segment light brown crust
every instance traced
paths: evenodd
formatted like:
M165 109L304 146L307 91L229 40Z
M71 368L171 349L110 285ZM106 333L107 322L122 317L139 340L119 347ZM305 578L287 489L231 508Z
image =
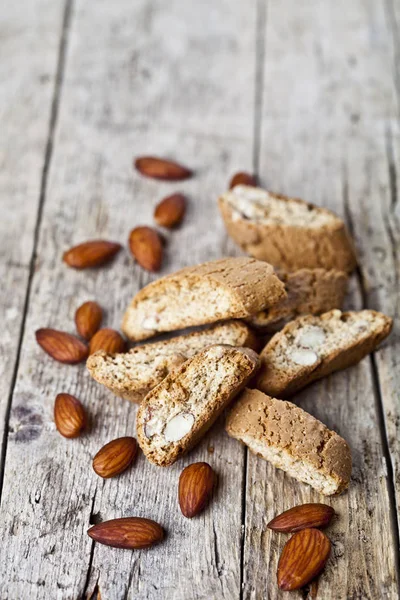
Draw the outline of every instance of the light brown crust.
M147 339L159 332L175 330L233 318L237 319L247 317L275 304L286 295L283 284L276 275L272 266L267 263L247 257L226 258L183 269L148 285L134 297L124 316L122 328L127 337L134 340ZM144 313L145 307L150 306L153 301L150 318L156 317L157 322L151 324L150 328L145 327ZM225 295L225 304L210 299L210 290Z
M343 221L332 212L295 198L290 198L282 195L269 193L271 197L293 204L300 203L317 213L331 215L332 219L330 223L317 228L304 226L294 226L289 223L266 223L238 217L224 195L219 198L219 208L229 234L236 243L248 254L258 259L267 261L273 265L289 272L304 268L314 268L335 269L347 272L353 271L357 263L354 246Z
M347 312L343 313L339 310L333 310L320 316L310 316L300 317L289 323L279 332L275 334L262 351L260 355L261 363L261 368L257 378L256 387L269 395L282 398L289 397L297 391L314 381L324 377L336 371L344 369L357 363L376 348L389 334L392 328L392 319L376 311L368 310ZM344 329L342 341L327 352L322 345L318 360L314 364L307 366L298 365L285 359L294 349L294 340L300 331L308 326L321 328L329 333L336 333ZM350 324L367 322L369 326L360 331L356 337L350 336L346 339L346 323Z
M160 466L168 466L184 454L200 440L232 399L243 389L260 364L257 355L252 349L220 346L210 347L194 356L172 372L144 398L139 408L136 421L138 441L147 459L151 462ZM166 442L162 433L168 420L177 414L194 414L199 413L195 418L194 425L187 435L175 442ZM150 419L160 419L162 414L161 434L149 439L146 435L146 426ZM198 397L199 389L204 393ZM218 376L218 384L214 384ZM199 379L202 387L198 387Z
M341 308L346 293L348 278L346 273L335 269L329 270L319 268L315 269L304 268L292 273L278 273L285 286L287 297L273 307L246 319L249 324L259 329L271 332L280 329L286 322L299 316L308 314L317 315L328 311L334 308Z
M266 447L272 447L288 454L295 459L305 463L310 471L336 481L337 485L334 493L341 493L348 485L350 479L352 462L350 448L344 439L302 409L289 402L275 399L268 396L257 390L245 389L240 396L229 413L226 424L226 430L229 435L240 441L250 438Z
M133 402L140 402L148 392L161 382L169 373L173 369L195 354L211 344L230 344L234 346L248 347L256 350L260 347L258 340L247 324L240 321L228 321L221 324L217 324L192 333L172 338L164 341L145 344L132 348L129 352L112 354L100 351L90 356L87 361L87 367L92 377L99 383L105 386L118 396Z

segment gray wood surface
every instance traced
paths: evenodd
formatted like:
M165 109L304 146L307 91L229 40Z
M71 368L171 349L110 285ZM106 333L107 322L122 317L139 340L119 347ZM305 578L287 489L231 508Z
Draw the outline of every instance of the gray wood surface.
M360 254L361 270L352 280L347 306L376 308L398 316L400 265L398 260L400 211L398 169L400 153L399 4L395 2L263 1L113 0L53 2L34 0L21 11L7 4L1 18L0 55L9 57L1 90L2 143L1 205L7 208L1 224L4 289L0 293L0 309L10 316L0 346L4 370L0 385L1 426L6 431L4 481L1 511L0 599L51 598L214 600L284 598L290 595L277 592L275 570L284 538L265 529L269 519L286 507L322 497L260 461L224 434L222 420L188 457L167 470L149 465L141 455L133 468L117 479L101 481L91 469L91 458L105 441L134 431L135 406L114 397L89 378L83 366L73 367L52 362L35 344L34 330L49 325L72 332L74 310L84 300L95 299L105 308L107 325L118 328L124 307L137 290L155 277L142 272L124 249L110 265L97 271L76 272L61 264L62 251L74 243L99 236L124 243L132 226L151 223L153 207L162 196L177 190L187 192L191 204L183 227L167 235L166 258L162 273L238 251L225 234L214 202L235 170L258 168L262 183L274 190L296 195L336 210L351 225ZM317 588L290 596L327 599L398 598L398 535L396 511L399 495L399 416L398 324L390 339L370 360L315 384L298 396L298 403L350 440L355 463L350 492L330 501L339 515L330 531L334 550ZM85 533L91 523L128 514L155 518L169 533L164 543L153 550L132 552L115 550L93 543ZM177 481L182 467L197 460L207 460L219 474L219 488L211 507L197 520L183 520L177 505ZM52 414L55 395L63 391L79 396L91 415L91 430L79 440L64 440L55 430ZM170 156L195 169L196 177L177 186L141 178L132 169L133 156L148 153Z

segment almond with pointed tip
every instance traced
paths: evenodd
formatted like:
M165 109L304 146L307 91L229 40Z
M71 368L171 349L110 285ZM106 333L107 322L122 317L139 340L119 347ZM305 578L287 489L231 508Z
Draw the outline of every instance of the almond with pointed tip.
M279 588L285 591L295 590L301 588L314 579L323 569L330 555L331 545L330 541L326 535L318 529L308 528L297 532L288 540L283 549L278 565L277 575Z
M106 444L98 451L93 460L93 470L101 477L106 478L110 478L118 475L125 471L133 461L137 453L137 443L134 437L124 437L118 438Z
M119 353L124 352L126 346L126 342L119 332L113 329L109 328L102 328L96 332L90 341L90 354L93 354L99 350L103 350L108 353Z
M50 356L55 360L67 364L76 364L85 360L88 356L89 351L87 346L74 335L61 331L49 328L40 328L35 333L36 339L41 348Z
M179 483L179 492L178 496L180 508L183 515L188 518L192 518L204 510L212 494L215 485L216 479L215 473L209 464L204 462L198 462L190 465L183 470L180 476Z
M246 172L237 172L231 179L229 187L231 189L237 185L242 185L257 186L257 180L255 176Z
M66 393L61 393L57 395L54 406L54 419L57 429L62 436L68 438L74 438L78 437L86 425L87 421L85 409L79 400L75 397Z
M87 301L78 308L75 314L75 322L78 333L87 340L90 340L100 327L103 315L102 310L98 303L91 301Z
M127 517L106 521L98 524L89 529L87 533L91 538L100 543L117 548L130 549L136 549L147 548L156 544L162 541L164 537L164 532L161 526L153 520L139 517Z
M267 527L275 531L285 533L298 531L307 528L322 528L327 527L335 513L334 509L328 505L320 503L310 503L294 507L282 513L269 522Z
M129 237L129 246L132 254L141 267L151 272L158 272L161 266L163 255L163 246L161 237L155 229L145 226L139 226L132 230Z
M80 244L71 248L63 254L63 261L69 266L78 269L83 269L101 266L110 260L118 253L121 248L120 244L103 240L92 240Z
M184 195L179 193L177 193L164 198L157 206L154 213L154 218L157 224L160 226L168 228L173 228L182 222L186 209L186 199Z
M150 178L160 179L168 181L177 181L186 179L191 177L193 173L191 170L173 161L153 156L143 156L135 159L134 165L137 170L143 175Z

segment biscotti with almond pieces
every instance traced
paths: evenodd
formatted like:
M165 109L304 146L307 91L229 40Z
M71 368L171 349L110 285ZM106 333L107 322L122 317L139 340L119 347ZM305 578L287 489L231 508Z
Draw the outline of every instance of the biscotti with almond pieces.
M185 362L171 373L145 397L139 407L136 420L138 441L147 459L154 464L161 466L171 465L198 442L233 398L244 388L259 366L258 356L252 349L215 345L204 350Z
M148 343L133 348L125 353L110 354L101 350L90 356L87 361L87 368L94 379L108 388L116 395L134 402L140 402L146 394L166 377L172 369L178 366L197 353L210 345L223 344L257 349L259 345L258 341L252 331L244 322L233 320L210 326L205 329L159 342Z
M348 278L345 272L334 269L328 270L320 268L312 269L305 268L289 273L278 272L279 277L285 285L287 297L274 306L246 319L251 326L270 332L278 330L288 321L302 315L310 314L317 315L335 308L341 308L346 293Z
M350 448L345 440L307 412L292 403L270 397L257 390L245 388L227 417L226 430L229 435L245 444L253 453L268 461L277 468L281 469L294 478L311 486L319 492L325 495L339 494L348 487L351 474L352 462Z
M255 387L272 396L281 398L289 396L313 381L355 364L372 351L388 336L392 328L392 319L381 313L371 310L344 312L333 310L319 316L306 316L300 317L289 323L279 332L274 335L260 354L261 366Z
M124 316L122 329L129 339L138 341L149 338L159 333L231 319L239 319L253 315L273 305L286 296L284 285L276 275L272 266L267 263L247 257L226 258L183 269L150 284L143 288L133 299Z
M260 188L238 184L219 198L219 207L229 234L244 251L255 258L267 261L273 265L286 271L292 271L302 268L316 268L335 269L350 272L356 267L356 258L354 246L342 219L329 210L315 206L302 200L272 193Z

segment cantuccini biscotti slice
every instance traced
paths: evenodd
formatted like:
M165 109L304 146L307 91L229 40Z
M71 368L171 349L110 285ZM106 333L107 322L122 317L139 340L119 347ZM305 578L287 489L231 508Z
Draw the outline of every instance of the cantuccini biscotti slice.
M124 316L122 328L127 337L133 340L147 339L160 332L173 331L187 327L206 324L228 319L248 317L276 303L286 295L283 284L276 275L272 266L267 263L247 257L226 258L183 269L146 286L134 297Z
M255 258L266 261L286 271L292 271L302 268L316 268L335 269L350 272L356 267L356 258L353 243L342 220L332 212L295 198L291 198L269 192L252 186L238 185L221 196L219 200L219 207L229 234L242 249Z
M285 286L287 297L274 306L246 319L249 324L257 328L267 331L275 331L282 327L286 322L295 318L300 315L313 314L317 315L328 311L334 308L341 308L346 291L348 278L345 272L334 269L328 270L320 268L312 269L304 268L291 273L278 273Z
M335 432L330 430L322 423L302 409L291 403L270 397L257 390L245 389L231 410L227 418L226 429L229 435L245 444L255 454L263 458L296 479L310 485L319 492L325 495L339 494L348 487L352 468L351 452L347 442Z
M279 397L287 397L311 382L321 378L333 372L355 364L376 348L379 343L389 335L392 327L392 319L381 313L371 310L366 310L343 313L339 310L332 310L320 316L308 316L300 317L289 323L279 332L274 335L261 353L261 366L256 387L268 394Z
M129 352L112 354L100 351L90 356L87 361L87 367L92 377L98 382L104 385L117 395L131 401L140 402L147 393L165 378L174 367L178 366L203 349L211 345L220 344L253 348L257 350L258 344L257 339L249 327L244 322L231 320L226 322L214 325L202 330L163 341L145 344L132 348Z
M259 366L258 356L253 350L246 348L236 348L217 344L202 351L178 367L145 397L137 412L137 432L139 444L148 460L160 466L170 465L198 442L228 404L244 387Z

